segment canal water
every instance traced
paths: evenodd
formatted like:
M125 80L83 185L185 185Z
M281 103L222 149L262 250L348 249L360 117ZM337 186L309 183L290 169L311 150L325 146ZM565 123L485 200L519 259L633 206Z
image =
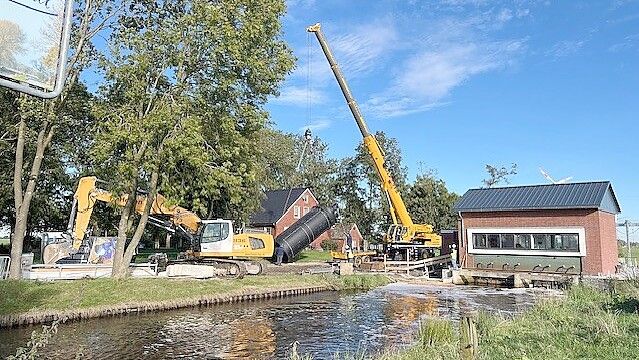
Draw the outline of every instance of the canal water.
M42 357L50 359L72 359L80 352L83 359L270 359L285 359L295 343L300 354L313 354L315 359L330 359L336 354L376 353L388 348L398 348L410 345L420 324L435 316L458 321L461 313L468 310L483 310L508 316L526 310L542 297L555 296L556 292L533 289L495 289L474 287L415 285L396 283L366 292L326 292L278 300L260 301L240 304L188 309L124 317L97 319L60 325L57 333L42 352ZM13 353L17 347L26 344L32 331L40 327L0 330L0 358Z

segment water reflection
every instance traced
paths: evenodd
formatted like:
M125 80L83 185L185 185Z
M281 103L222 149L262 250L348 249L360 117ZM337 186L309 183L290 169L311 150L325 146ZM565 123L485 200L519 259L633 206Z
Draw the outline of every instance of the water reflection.
M331 358L335 353L376 352L388 347L401 347L410 344L420 321L428 317L439 316L458 321L461 312L471 309L479 309L507 315L522 311L531 306L539 297L548 296L550 292L541 292L528 289L486 289L470 287L452 287L394 284L363 293L322 293L281 300L228 305L202 309L191 309L118 318L99 319L63 325L44 351L45 359L71 359L79 352L87 359L117 358L122 359L148 358L153 359L197 358L216 359L270 359L285 358L292 344L297 341L299 352L314 354L315 358ZM0 356L4 357L27 342L33 327L0 331Z

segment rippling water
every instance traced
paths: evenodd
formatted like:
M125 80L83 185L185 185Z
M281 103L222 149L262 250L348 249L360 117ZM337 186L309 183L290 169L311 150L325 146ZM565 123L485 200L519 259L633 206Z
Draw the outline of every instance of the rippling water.
M548 296L550 292L528 289L491 289L471 287L456 287L393 284L367 292L351 293L326 292L280 300L180 310L135 316L99 319L60 325L59 330L42 353L46 359L72 359L80 351L85 359L168 359L191 358L218 359L271 359L286 358L292 344L298 342L298 352L312 354L318 359L328 359L337 353L376 352L388 347L398 347L410 345L420 321L428 321L428 317L439 316L458 321L460 312L471 309L482 309L506 315L522 311L530 307L539 297ZM0 356L5 357L27 342L33 327L0 331Z

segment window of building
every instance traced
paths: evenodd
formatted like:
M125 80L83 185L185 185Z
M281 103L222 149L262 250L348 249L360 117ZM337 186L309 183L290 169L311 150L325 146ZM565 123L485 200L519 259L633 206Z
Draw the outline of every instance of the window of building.
M300 206L296 205L294 207L294 218L299 219L301 217L300 214Z
M553 251L579 252L579 234L575 233L472 233L473 245L473 249L495 249L512 250Z
M487 235L485 234L473 234L474 249L475 248L486 248L487 246Z
M513 234L501 234L501 248L510 249L514 248L514 239L515 235Z
M531 234L515 234L515 249L530 249L531 247Z
M563 246L563 250L575 251L579 251L579 236L576 234L562 234Z
M500 248L500 234L487 234L488 244L488 248Z
M309 212L310 208L306 206L304 207L303 208L303 215L305 215Z
M535 249L545 250L546 249L552 249L551 241L552 237L552 235L548 234L533 234L534 246Z

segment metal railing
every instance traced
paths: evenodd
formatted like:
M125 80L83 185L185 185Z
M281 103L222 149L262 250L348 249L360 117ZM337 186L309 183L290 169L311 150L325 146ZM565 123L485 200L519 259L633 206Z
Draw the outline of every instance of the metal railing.
M393 261L389 260L385 254L384 257L384 267L385 271L405 272L409 275L411 270L421 270L428 271L428 266L434 266L442 264L446 264L450 262L451 258L450 254L418 260L411 260L407 256L408 260Z

